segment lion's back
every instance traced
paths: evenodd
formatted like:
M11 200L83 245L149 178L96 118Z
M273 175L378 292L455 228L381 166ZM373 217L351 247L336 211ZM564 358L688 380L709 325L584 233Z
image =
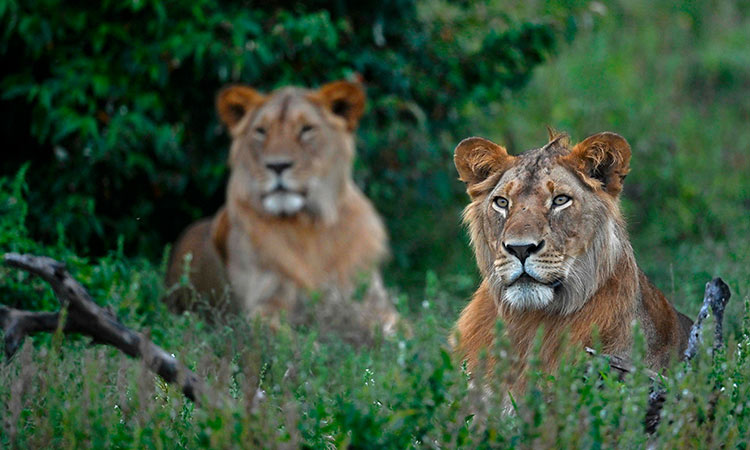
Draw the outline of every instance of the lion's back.
M222 259L214 244L212 229L214 218L208 217L195 222L185 229L175 245L170 256L166 276L166 288L172 290L167 297L167 301L170 307L178 310L191 309L194 295L189 287L182 286L178 287L184 274L188 274L190 285L196 293L203 296L208 296L208 300L213 304L225 294L227 283L226 273ZM185 271L189 264L189 272Z

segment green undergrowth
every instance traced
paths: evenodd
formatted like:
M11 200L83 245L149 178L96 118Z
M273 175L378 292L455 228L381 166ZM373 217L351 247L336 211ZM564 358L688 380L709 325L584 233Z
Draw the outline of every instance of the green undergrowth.
M66 252L64 235L57 246L40 247L26 235L22 173L14 180L3 180L0 189L0 227L4 249L50 255L66 262L71 273L89 289L97 301L112 308L127 326L147 332L154 341L191 367L222 400L217 407L194 405L136 361L109 347L90 345L86 339L51 335L30 338L11 360L0 365L0 446L22 448L503 448L634 446L717 446L745 448L750 428L750 385L745 379L750 371L750 312L740 299L734 300L734 310L743 311L725 349L714 356L704 349L690 367L676 363L661 381L667 396L661 425L652 437L644 432L643 421L652 384L642 370L620 380L604 360L571 354L555 376L533 371L527 395L508 398L502 387L509 345L502 341L492 351L501 361L492 377L472 379L450 355L447 339L461 299L451 292L450 283L428 273L419 313L407 313L415 335L378 339L370 346L357 348L322 334L320 329L283 327L271 333L263 325L232 317L207 318L188 313L174 316L162 305L164 264L155 264L114 251L101 259L89 259ZM46 283L13 269L1 268L0 291L11 307L49 310L58 308ZM635 343L635 361L643 351L643 338ZM710 349L711 319L704 337Z

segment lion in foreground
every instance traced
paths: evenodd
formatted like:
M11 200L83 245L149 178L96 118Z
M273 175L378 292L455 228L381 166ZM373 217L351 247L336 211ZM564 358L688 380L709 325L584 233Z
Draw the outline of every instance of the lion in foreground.
M463 212L483 280L471 301L462 312L456 326L459 339L456 350L467 362L469 370L477 368L480 350L491 348L494 338L496 320L500 317L518 362L512 366L517 377L513 390L524 386L525 364L540 326L543 330L539 356L543 370L552 371L556 368L564 334L572 345L593 346L593 333L596 328L604 353L628 358L631 349L633 321L638 321L647 341L646 365L658 371L686 348L691 321L688 317L678 312L637 266L620 209L619 197L624 179L629 170L630 146L622 136L607 132L589 137L571 148L567 136L551 133L551 141L543 147L511 157L502 146L478 137L467 138L456 147L454 159L461 180L466 183L471 202Z
M323 85L318 91L286 86L266 96L247 86L235 85L223 89L216 98L217 113L232 136L229 164L231 172L226 193L226 203L213 217L200 220L186 228L174 248L167 272L167 286L175 286L187 269L192 287L215 307L223 302L236 312L267 318L274 326L283 314L293 323L310 321L311 317L325 323L327 328L339 325L355 335L378 324L387 334L392 331L398 316L381 280L377 267L387 253L386 234L383 223L370 202L354 183L351 172L355 152L354 133L364 109L365 95L360 85L344 80ZM175 289L168 300L179 309L189 307L192 296L189 288Z

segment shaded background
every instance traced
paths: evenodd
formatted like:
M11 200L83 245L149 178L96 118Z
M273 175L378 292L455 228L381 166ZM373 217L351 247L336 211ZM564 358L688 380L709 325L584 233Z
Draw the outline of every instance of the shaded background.
M570 133L575 140L606 129L625 135L633 147L632 167L623 200L640 263L672 297L699 297L704 278L721 272L743 295L747 290L747 238L750 198L749 128L750 54L745 47L750 35L747 2L636 2L539 1L510 5L501 1L461 2L399 0L352 2L274 2L271 7L250 2L178 1L86 2L38 1L0 1L0 90L0 132L5 140L0 175L11 178L25 167L28 236L41 243L61 243L83 255L100 256L120 246L125 254L158 260L185 225L216 210L223 203L228 139L213 110L214 93L225 83L244 82L264 91L288 84L314 86L339 78L360 78L366 85L370 102L360 128L355 177L388 222L393 256L385 273L390 285L413 294L439 279L443 288L467 296L478 280L459 214L467 199L451 165L454 145L468 135L485 135L517 152L544 144L547 125Z

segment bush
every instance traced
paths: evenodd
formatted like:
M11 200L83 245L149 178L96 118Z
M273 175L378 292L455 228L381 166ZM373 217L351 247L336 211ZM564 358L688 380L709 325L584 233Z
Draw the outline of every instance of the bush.
M502 11L494 1L449 3L406 0L366 1L355 6L339 2L275 2L273 6L227 1L149 1L81 3L56 0L22 1L0 1L0 64L7 68L1 79L0 125L8 148L0 170L10 176L29 161L29 230L34 237L52 243L62 232L72 247L98 256L115 247L119 234L125 237L125 250L155 257L192 219L211 214L223 203L228 141L212 110L214 95L224 83L243 82L265 90L288 84L314 86L338 78L362 77L368 89L369 108L361 127L356 177L388 221L398 271L440 265L445 272L468 251L455 237L463 195L451 163L452 151L459 139L475 132L470 116L487 110L526 82L533 68L553 50L559 38L551 15L545 20L521 19L510 11ZM435 211L449 211L449 220Z

